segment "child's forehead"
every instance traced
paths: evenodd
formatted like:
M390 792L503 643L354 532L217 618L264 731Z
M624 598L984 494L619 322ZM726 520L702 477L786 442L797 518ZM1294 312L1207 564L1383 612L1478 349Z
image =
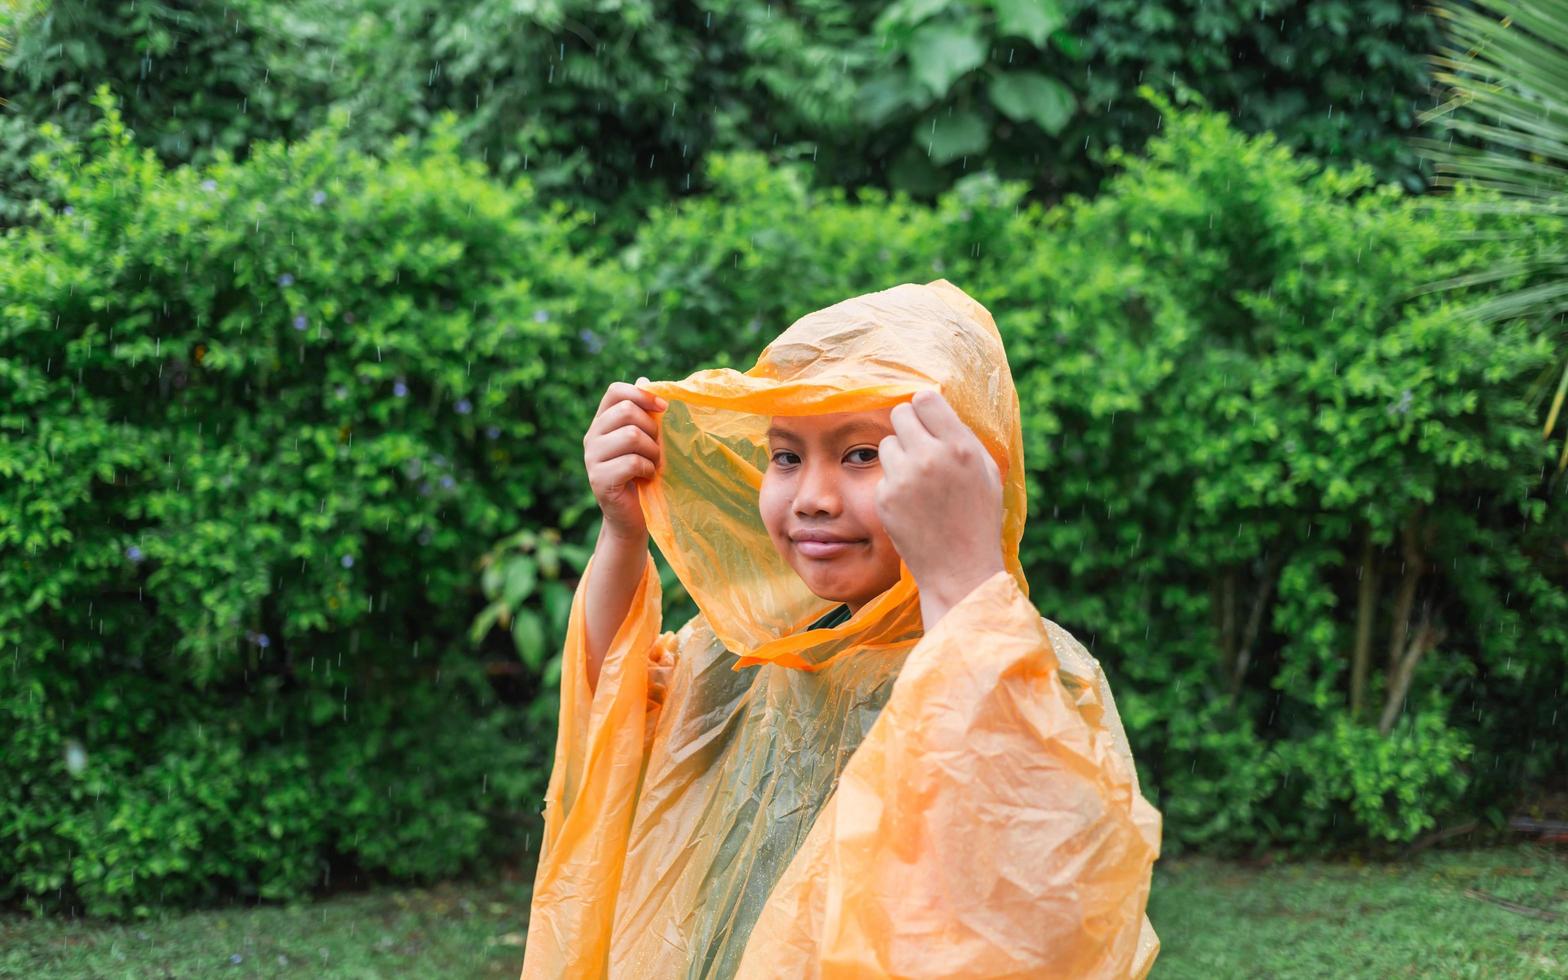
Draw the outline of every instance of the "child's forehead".
M789 437L802 438L840 437L867 432L891 432L890 407L877 410L862 410L846 412L803 415L775 415L769 417L767 432L769 438Z

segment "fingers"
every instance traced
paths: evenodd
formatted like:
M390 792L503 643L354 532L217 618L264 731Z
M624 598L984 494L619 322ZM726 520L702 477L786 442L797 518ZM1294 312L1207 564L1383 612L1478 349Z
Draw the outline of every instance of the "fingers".
M624 382L615 382L609 385L595 413L597 417L617 403L629 401L635 404L645 412L651 413L664 411L668 404L666 400L643 390L632 384ZM647 378L639 378L639 383L646 382Z
M653 478L656 474L656 465L650 460L637 454L627 454L589 465L588 470L589 483L595 494L602 501L613 499L621 489L635 480Z
M585 449L585 459L590 463L607 461L626 454L641 455L657 465L662 451L654 436L637 423L629 423L599 434L597 438L588 440Z
M890 421L904 450L917 452L931 447L936 441L935 435L929 431L912 406L906 402L894 406L889 415Z
M650 479L656 475L656 467L653 461L641 455L628 454L599 463L595 469L596 483L606 489L621 486L635 479Z
M936 438L944 441L960 439L966 434L973 436L972 430L961 419L939 391L925 390L915 393L909 404L912 411L928 432Z
M667 409L668 405L667 401L662 397L653 394L657 412ZM650 382L646 376L639 376L635 386L641 391L641 386ZM652 394L647 392L642 392L645 394Z
M655 440L659 439L659 425L654 416L644 410L635 402L628 400L613 404L593 420L585 438L585 442L595 439L628 425L635 426Z
M900 441L900 437L891 434L878 442L878 461L885 477L897 478L902 475L907 464L906 452Z

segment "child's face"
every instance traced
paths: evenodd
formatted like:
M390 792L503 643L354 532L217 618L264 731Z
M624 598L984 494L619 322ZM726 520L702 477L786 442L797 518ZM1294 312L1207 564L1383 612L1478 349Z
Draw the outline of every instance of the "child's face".
M900 559L876 512L875 489L882 476L877 447L882 438L894 434L889 409L807 416L774 416L768 434L770 460L762 479L759 504L761 516L775 547L816 596L847 604L854 611L899 581ZM828 543L808 540L813 534L834 539Z

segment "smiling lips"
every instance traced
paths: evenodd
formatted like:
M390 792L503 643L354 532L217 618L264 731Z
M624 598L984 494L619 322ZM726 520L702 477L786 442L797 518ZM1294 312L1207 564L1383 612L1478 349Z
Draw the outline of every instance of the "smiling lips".
M809 558L822 559L829 559L837 557L848 552L853 548L863 543L864 539L849 538L818 531L803 531L792 536L792 541L797 551Z

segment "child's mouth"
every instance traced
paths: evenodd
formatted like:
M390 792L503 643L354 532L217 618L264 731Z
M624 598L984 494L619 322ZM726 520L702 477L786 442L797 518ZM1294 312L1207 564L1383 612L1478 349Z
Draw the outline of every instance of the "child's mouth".
M798 540L793 543L797 550L807 557L819 559L830 559L841 555L862 544L860 540L839 540L831 541L809 540Z

